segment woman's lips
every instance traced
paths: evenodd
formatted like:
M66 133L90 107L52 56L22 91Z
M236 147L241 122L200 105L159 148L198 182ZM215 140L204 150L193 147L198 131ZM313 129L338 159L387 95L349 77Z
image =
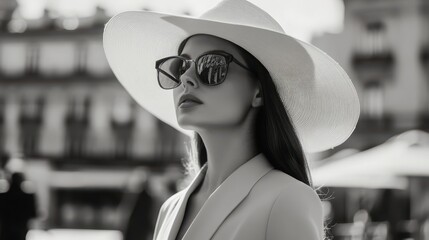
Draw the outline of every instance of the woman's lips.
M196 106L197 105L198 105L202 104L191 100L186 100L186 101L180 104L179 107L182 108L188 108Z

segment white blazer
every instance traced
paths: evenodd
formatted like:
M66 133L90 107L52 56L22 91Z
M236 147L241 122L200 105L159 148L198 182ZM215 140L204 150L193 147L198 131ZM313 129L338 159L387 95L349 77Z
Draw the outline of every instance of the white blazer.
M201 208L181 240L317 240L321 240L325 237L324 232L322 203L316 192L309 186L285 173L272 167L262 152L243 164L224 180L221 184L209 197ZM182 222L185 209L189 196L204 178L207 168L206 162L187 187L173 195L164 202L159 211L153 236L153 240L175 240Z

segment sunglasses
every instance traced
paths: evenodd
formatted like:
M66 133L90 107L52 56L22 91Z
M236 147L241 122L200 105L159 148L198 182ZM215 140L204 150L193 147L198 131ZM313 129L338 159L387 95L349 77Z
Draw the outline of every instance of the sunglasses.
M157 75L159 86L164 89L173 89L179 86L181 83L180 77L191 67L191 63L195 63L195 70L197 78L204 84L210 86L218 85L225 81L228 71L229 63L234 62L243 68L251 72L253 72L250 69L239 62L230 54L223 51L216 50L212 51L206 52L199 56L194 60L186 58L182 56L172 56L163 58L156 61L155 67L158 73Z

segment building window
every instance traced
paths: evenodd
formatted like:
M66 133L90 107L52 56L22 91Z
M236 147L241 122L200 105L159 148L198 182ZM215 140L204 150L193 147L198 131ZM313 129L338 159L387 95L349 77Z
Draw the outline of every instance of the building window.
M362 115L370 119L380 119L383 117L384 111L384 95L382 85L380 81L372 80L374 81L369 81L365 83L363 91L363 104Z

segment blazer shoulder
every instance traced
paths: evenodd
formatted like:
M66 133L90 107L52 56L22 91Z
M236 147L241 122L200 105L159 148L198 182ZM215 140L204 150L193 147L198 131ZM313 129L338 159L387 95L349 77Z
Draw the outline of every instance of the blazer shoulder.
M285 173L280 170L276 169L272 169L264 178L264 183L270 185L271 189L273 189L278 193L281 191L292 191L297 192L294 194L298 194L300 193L304 194L308 193L312 193L317 195L316 191L313 188L306 184Z
M283 187L279 189L277 196L271 208L267 224L266 240L292 239L301 240L307 239L322 240L324 237L324 228L323 209L322 202L317 193L313 188L283 172L277 170L272 172L279 181L283 184Z

